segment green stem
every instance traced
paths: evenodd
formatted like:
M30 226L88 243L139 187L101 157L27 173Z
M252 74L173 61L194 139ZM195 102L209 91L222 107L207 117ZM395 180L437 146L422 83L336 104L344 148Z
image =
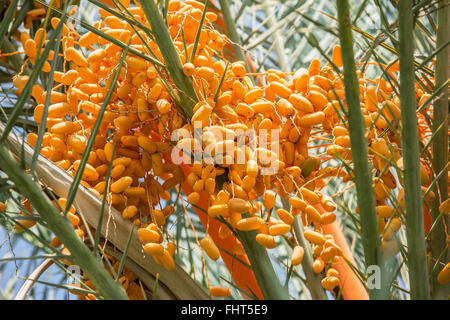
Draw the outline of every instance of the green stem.
M402 126L401 131L401 138L403 154L404 174L405 205L406 213L406 234L407 238L409 271L411 299L429 299L429 287L427 265L427 258L425 246L425 239L422 196L420 174L419 143L418 129L416 112L415 89L415 72L413 58L413 24L412 1L408 0L400 0L398 3L399 25L399 53L400 75L400 101Z
M432 164L435 174L438 174L445 169L448 162L448 113L449 103L448 86L444 86L443 91L436 100L434 104L433 115L433 129L434 138L432 150L433 156ZM448 198L448 173L443 173L437 181L437 187L433 190L436 195L433 204L431 214L432 220L436 225L432 232L431 250L432 254L432 265L438 261L440 256L443 262L450 260L448 247L446 241L445 225L449 225L450 220L448 215L441 216L439 209L439 205ZM450 25L449 21L450 17L450 1L446 0L438 2L437 21L437 31L436 48L439 48L449 41L450 37L449 29ZM449 78L449 56L450 52L448 44L436 55L435 88L440 88ZM445 285L441 285L437 282L437 278L440 268L436 268L435 272L432 273L432 292L433 298L438 298L445 299L450 291L450 284ZM447 252L441 256L443 251Z
M313 272L313 255L310 244L304 237L304 227L301 218L298 216L296 216L293 225L293 232L300 246L302 246L304 250L304 256L302 262L302 268L304 273L306 277L306 283L309 290L311 294L312 300L328 300L327 296L324 289L321 284L321 276ZM290 205L287 199L281 197L281 202L285 210L289 210Z
M299 216L296 216L293 225L295 237L296 237L299 243L304 249L304 256L302 261L302 265L304 273L305 273L307 286L311 293L312 299L317 300L328 300L327 296L321 284L321 276L313 272L313 254L310 245L304 237L304 229L303 224Z
M239 36L237 30L228 2L228 0L219 0L221 10L228 34L229 37L232 42L233 51L236 59L240 61L244 61L246 64L246 68L249 73L249 69L247 61L245 57L245 53L241 47L241 41Z
M255 239L258 231L237 231L238 237L244 247L250 263L253 272L265 300L288 300L289 296L287 290L281 285L265 248L256 242Z
M353 50L352 30L349 4L347 0L337 0L339 33L342 51L342 56L344 72L345 95L348 107L349 129L353 159L356 189L357 195L357 202L361 219L361 236L364 249L366 268L373 265L377 265L380 268L382 277L386 276L383 270L384 268L378 224L375 207L375 199L372 184L372 178L368 158L368 153L367 142L365 136L365 125L363 116L360 105L360 95ZM381 280L382 285L380 289L373 289L369 291L370 299L388 299L389 290L385 285L386 281Z
M94 284L105 299L124 300L128 299L123 289L111 277L100 262L94 256L85 244L81 240L75 232L69 220L60 213L44 193L20 165L11 155L7 148L3 145L0 145L0 151L1 165L2 169L14 183L18 191L26 197L55 234L64 244L70 252L75 263L84 271L87 276Z
M174 45L167 26L164 21L158 9L156 2L152 0L140 0L142 8L151 27L152 33L164 59L165 64L169 72L169 76L173 81L178 91L183 107L185 114L190 118L192 117L194 105L198 102L198 98L194 90L192 80L190 77L185 76L182 70L182 66L181 61Z
M16 11L18 4L18 0L13 0L10 4L8 8L8 9L4 15L2 22L0 24L0 45L2 44L5 39L5 35L7 34L9 26L11 25L11 22Z

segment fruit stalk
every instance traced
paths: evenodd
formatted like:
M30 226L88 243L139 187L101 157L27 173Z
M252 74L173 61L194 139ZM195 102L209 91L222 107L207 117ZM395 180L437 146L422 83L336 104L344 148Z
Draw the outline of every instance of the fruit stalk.
M337 1L338 15L339 33L342 52L342 57L344 73L345 95L347 102L350 139L353 158L354 169L357 198L357 202L361 218L361 234L365 256L365 262L366 268L372 265L380 266L382 276L383 274L383 265L381 249L381 242L379 237L378 224L375 207L375 200L374 191L372 185L372 177L368 159L368 151L367 142L365 136L365 125L360 105L360 95L353 50L353 41L351 31L352 30L349 4L347 0ZM372 299L381 299L386 297L387 292L386 288L370 290L369 294Z
M423 207L420 174L419 141L416 111L415 90L414 82L415 78L413 56L413 25L412 2L402 0L398 2L399 24L399 44L400 88L401 125L401 138L403 153L405 202L406 216L406 230L408 249L408 254L410 285L410 293L412 299L429 299L429 289L427 263L424 235L424 230Z
M434 104L433 115L433 133L435 136L433 143L433 170L437 176L443 170L449 171L445 167L448 162L448 113L449 103L448 86L446 86ZM440 218L439 205L448 198L448 172L441 175L437 183L437 188L439 192L434 191L437 195L433 202L431 213L433 223L437 223L436 227L432 233L431 251L434 265L441 255L444 250L448 253L442 255L441 262L450 261L450 252L446 246L446 240L445 225L449 225L449 216L445 215ZM436 48L439 48L449 41L450 35L449 29L450 9L448 0L438 3L437 18L437 31ZM435 84L435 89L442 87L449 78L449 56L450 52L448 43L445 48L438 53L436 57ZM437 279L440 268L436 268L435 272L432 275L432 294L434 298L446 299L446 294L450 289L450 283L442 287L437 281ZM440 219L440 221L435 220Z
M8 173L8 177L15 183L15 187L30 201L32 205L39 213L59 239L63 242L70 252L76 264L80 266L105 299L123 300L127 300L128 298L121 286L115 282L96 258L75 232L69 220L59 213L55 206L51 203L49 199L27 173L11 155L9 151L4 145L0 145L0 157L2 160L1 168Z

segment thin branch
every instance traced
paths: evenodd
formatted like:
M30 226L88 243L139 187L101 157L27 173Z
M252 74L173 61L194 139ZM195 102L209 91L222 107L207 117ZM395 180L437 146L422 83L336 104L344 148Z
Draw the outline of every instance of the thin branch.
M415 73L413 55L413 25L412 2L408 0L400 0L398 3L399 25L399 53L400 75L400 100L402 127L401 132L401 138L403 154L404 174L405 205L406 213L406 228L411 298L414 299L429 299L429 289L427 263L427 256L425 246L423 207L420 174L419 143L418 129L416 112L415 89Z
M15 296L14 300L25 300L26 297L33 286L40 277L54 262L53 258L46 258L43 263L36 268L27 279L19 290L16 296Z

